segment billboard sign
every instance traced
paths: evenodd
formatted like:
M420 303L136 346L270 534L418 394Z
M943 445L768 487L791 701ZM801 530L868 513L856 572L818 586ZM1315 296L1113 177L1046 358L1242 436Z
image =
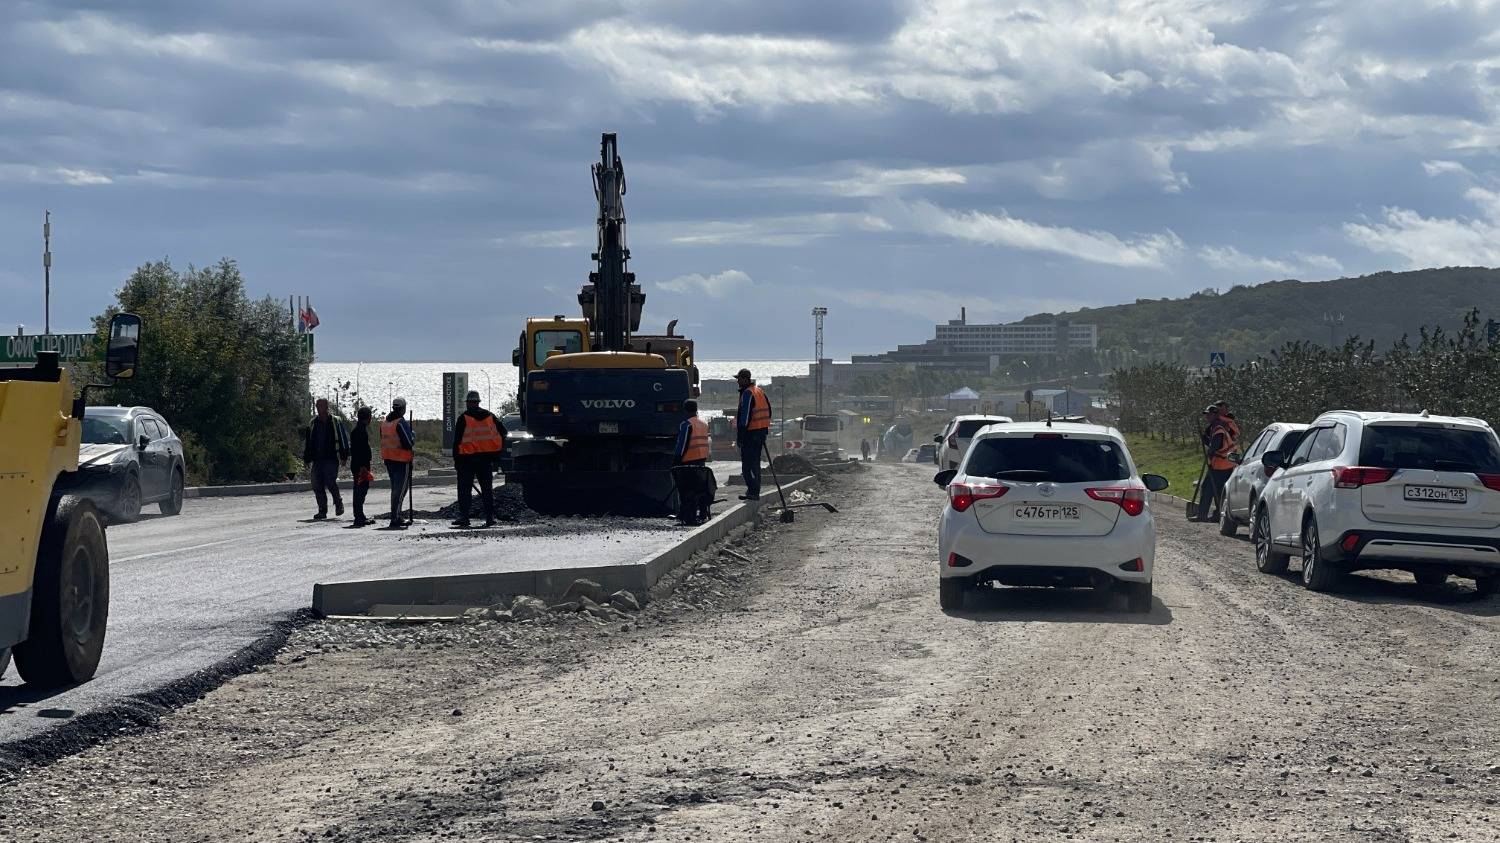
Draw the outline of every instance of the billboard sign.
M38 351L58 351L62 363L99 363L103 361L103 347L95 333L81 334L62 334L9 336L0 341L0 367L27 367L35 365Z
M457 419L466 409L465 397L469 389L467 372L444 372L442 376L443 406L443 448L449 451L454 445L454 429Z

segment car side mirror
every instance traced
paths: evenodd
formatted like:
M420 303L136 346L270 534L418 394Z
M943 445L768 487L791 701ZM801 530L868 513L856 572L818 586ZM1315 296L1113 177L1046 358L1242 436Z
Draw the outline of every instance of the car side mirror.
M1142 480L1148 491L1155 492L1159 492L1168 488L1169 482L1167 478L1163 476L1155 474L1146 474L1142 476Z
M522 353L520 348L515 348L512 352L512 365L519 368L522 364Z
M138 316L128 313L117 313L110 319L109 336L105 358L105 375L116 380L126 380L134 377L138 361L141 320Z
M934 477L933 481L938 487L946 489L953 479L957 474L957 469L949 469L938 472Z
M1264 453L1261 457L1261 461L1264 466L1271 469L1281 468L1285 467L1285 453L1279 450L1271 450Z
M145 435L140 435L137 440L137 449L143 451L148 448L150 441L149 437Z
M941 443L943 438L941 434L933 436L933 443Z

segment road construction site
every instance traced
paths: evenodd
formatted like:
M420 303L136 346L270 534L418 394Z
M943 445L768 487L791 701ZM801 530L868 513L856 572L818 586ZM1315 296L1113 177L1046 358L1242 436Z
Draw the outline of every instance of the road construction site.
M124 716L198 691L281 641L278 631L311 609L315 584L471 574L503 574L530 571L569 571L630 563L674 547L686 532L667 519L593 518L543 518L514 503L505 510L513 519L488 530L452 531L442 507L454 504L455 491L447 485L414 489L415 524L408 531L350 530L352 514L315 523L308 493L187 499L180 517L147 516L142 522L110 526L111 588L108 645L94 680L56 692L31 690L12 670L0 682L0 744L39 737L61 725L124 705ZM117 717L84 728L84 740L114 729ZM714 464L722 483L728 483L729 464ZM372 495L370 511L376 511L385 496L379 490Z
M12 766L0 796L4 839L25 840L1059 840L1497 840L1500 673L1494 658L1500 603L1454 583L1434 592L1398 575L1356 574L1339 594L1320 594L1256 571L1248 543L1182 520L1176 504L1160 497L1156 600L1149 614L1128 614L1090 590L1010 589L978 595L963 612L938 610L931 538L943 498L926 465L885 465L819 480L812 489L841 510L748 526L703 549L657 584L637 612L546 611L526 621L493 613L437 622L325 619L299 624L265 662L140 727L42 764ZM110 533L122 580L152 565L203 565L213 549L150 558L124 531ZM272 580L239 547L205 579ZM141 668L112 637L109 663L94 685ZM189 625L200 640L220 634L208 608ZM19 707L10 699L5 729L53 700Z

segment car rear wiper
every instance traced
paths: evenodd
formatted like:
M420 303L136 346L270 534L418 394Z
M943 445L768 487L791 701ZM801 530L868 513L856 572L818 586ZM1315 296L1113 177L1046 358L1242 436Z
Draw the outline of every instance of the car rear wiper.
M1050 479L1052 473L1044 470L1028 469L1005 470L991 475L997 479L1033 480L1042 481Z

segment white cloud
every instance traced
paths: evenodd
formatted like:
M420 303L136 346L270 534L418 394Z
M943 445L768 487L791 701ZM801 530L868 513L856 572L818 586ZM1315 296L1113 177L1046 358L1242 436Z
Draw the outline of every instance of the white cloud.
M1172 231L1123 239L1109 232L1079 230L1067 227L1043 225L1011 216L1004 212L993 214L976 211L951 211L927 202L902 203L892 202L881 211L887 220L921 233L1025 250L1057 253L1090 262L1123 267L1161 267L1184 248L1182 242Z
M1500 194L1475 186L1463 194L1478 210L1477 216L1450 218L1425 217L1415 211L1397 207L1386 207L1380 220L1346 223L1343 227L1344 233L1352 241L1372 251L1402 256L1409 268L1462 265L1500 265Z
M657 288L666 291L685 294L694 293L708 296L712 298L724 298L742 287L750 286L754 283L748 274L736 269L728 269L708 276L696 273L679 276L670 280L657 283Z
M890 229L888 223L878 216L860 212L830 212L825 213L754 218L739 220L717 220L637 223L631 226L632 238L635 242L685 246L752 245L786 247L802 246L843 233L859 231L882 231Z
M1282 278L1342 272L1344 267L1338 260L1328 255L1300 252L1292 252L1289 259L1280 259L1244 253L1232 245L1219 246L1203 246L1198 251L1198 256L1205 262L1218 269L1245 273L1264 273Z
M494 243L500 246L514 246L534 248L577 248L593 241L593 230L580 227L572 228L520 232L495 238Z
M860 166L854 175L847 178L821 182L823 185L840 195L854 197L874 197L898 192L902 188L916 186L961 185L968 183L967 177L957 169L927 167L896 169L882 169Z
M1473 173L1461 163L1449 160L1429 160L1422 163L1423 169L1428 176L1436 176L1451 173L1472 177Z
M39 184L62 184L74 186L91 186L112 184L114 180L110 175L86 169L61 167L43 167L15 164L0 164L0 182L13 182Z

